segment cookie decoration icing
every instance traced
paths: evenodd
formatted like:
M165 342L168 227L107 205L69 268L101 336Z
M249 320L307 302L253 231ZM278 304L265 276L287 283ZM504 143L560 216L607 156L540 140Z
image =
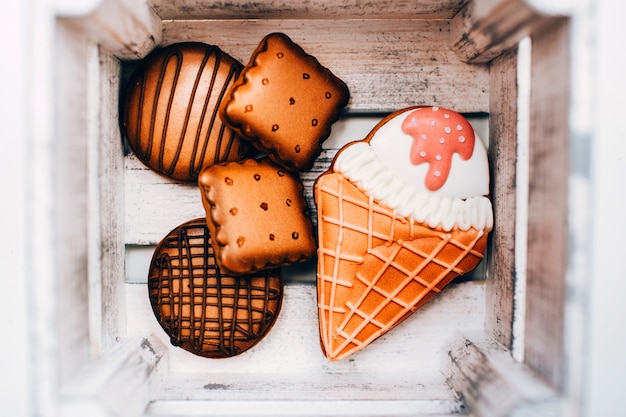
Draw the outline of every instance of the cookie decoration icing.
M321 152L321 143L330 135L331 125L339 118L341 109L348 104L349 92L346 84L283 33L272 33L265 37L253 53L251 58L220 107L220 115L233 129L276 163L292 171L305 171L311 168L314 160Z
M337 154L330 169L318 178L314 187L318 216L318 257L317 280L320 338L323 352L330 361L339 360L359 351L402 322L458 276L474 269L485 255L488 234L493 226L493 214L489 197L489 171L486 149L475 133L473 143L468 133L471 126L457 113L447 109L411 107L393 113L379 122L365 139L347 144ZM443 183L431 184L429 179L440 165L447 158L448 169ZM458 142L463 146L441 149L439 139L459 138L461 131L466 138ZM433 148L442 158L434 156L430 162L420 160L422 151L431 153ZM434 144L416 149L414 143L433 139ZM442 120L455 123L439 125Z
M148 292L152 309L160 325L169 337L172 344L196 355L213 359L233 357L249 350L263 339L274 325L281 309L283 294L283 279L280 269L270 269L253 274L236 276L223 272L216 263L209 232L204 217L183 223L165 236L157 246L152 258L148 275Z
M201 169L216 163L239 160L254 154L254 150L247 141L241 139L234 131L224 124L218 114L218 108L227 91L234 82L244 66L215 46L197 42L184 42L170 45L156 50L143 59L132 75L121 101L121 122L123 134L138 159L153 170L173 179L184 181L195 181Z
M410 152L410 159L413 164L429 163L429 170L425 179L425 185L430 190L437 190L446 183L451 167L453 154L457 152L463 160L468 160L473 153L475 136L472 126L460 114L436 107L432 107L430 117L424 117L424 113L429 110L419 109L415 110L406 117L402 124L402 131L412 136L413 142Z

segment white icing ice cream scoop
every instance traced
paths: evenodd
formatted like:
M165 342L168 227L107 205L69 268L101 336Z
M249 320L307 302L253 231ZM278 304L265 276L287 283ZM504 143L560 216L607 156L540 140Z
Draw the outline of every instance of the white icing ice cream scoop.
M469 227L491 230L493 223L492 207L489 198L489 168L486 148L469 123L462 115L451 110L435 107L412 107L394 113L381 121L364 140L346 145L338 154L333 165L333 170L342 174L377 200L398 211L402 215L448 231L457 226L466 231Z
M402 178L408 183L414 184L418 190L442 197L465 198L489 194L489 170L487 153L482 141L475 133L472 127L462 115L448 109L433 107L407 109L397 114L377 129L369 139L370 146L374 149L383 165Z

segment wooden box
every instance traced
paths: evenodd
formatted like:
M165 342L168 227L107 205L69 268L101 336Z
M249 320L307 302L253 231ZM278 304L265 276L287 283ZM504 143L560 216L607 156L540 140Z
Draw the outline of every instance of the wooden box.
M569 150L577 146L576 125L569 121L584 109L582 97L570 87L581 74L572 70L581 59L575 49L582 12L577 4L516 0L430 0L387 2L314 0L281 1L139 0L103 0L77 4L61 1L37 15L39 45L34 64L54 69L38 76L33 88L43 87L41 109L47 116L32 130L39 149L34 156L37 163L54 169L50 179L40 169L31 200L39 209L31 218L40 238L34 245L44 257L32 266L37 282L32 320L39 334L33 355L47 376L37 380L33 390L40 415L87 416L267 416L534 415L557 415L579 406L580 385L567 376L583 371L571 357L583 352L575 324L583 301L566 301L567 292L579 293L582 272L570 265L581 255L572 243L578 235L571 202L577 195L577 163ZM196 187L165 180L139 163L123 146L118 122L118 96L129 68L156 46L189 40L214 44L244 63L265 33L284 31L348 84L352 99L307 182L308 189L343 141L360 139L383 114L411 105L440 105L467 114L489 142L495 225L486 262L475 276L452 284L402 325L348 360L332 363L323 358L318 342L314 263L286 269L285 304L275 327L259 346L227 361L202 359L172 346L152 315L144 279L154 244L178 224L204 214Z

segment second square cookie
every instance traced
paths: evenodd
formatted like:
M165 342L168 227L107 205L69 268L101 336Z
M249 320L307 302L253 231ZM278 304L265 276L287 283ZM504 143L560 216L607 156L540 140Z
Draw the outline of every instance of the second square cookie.
M211 166L201 172L199 178L199 185L206 214L208 227L213 238L213 245L217 262L222 269L234 274L241 274L301 262L314 256L316 252L316 245L301 182L291 174L265 158L261 160L249 159L242 162L236 162Z
M305 171L311 168L315 159L321 152L321 144L330 134L331 124L339 118L341 109L348 104L349 92L345 83L320 64L316 58L308 54L283 33L273 33L266 36L253 53L251 58L220 107L220 116L230 127L277 163L292 171Z

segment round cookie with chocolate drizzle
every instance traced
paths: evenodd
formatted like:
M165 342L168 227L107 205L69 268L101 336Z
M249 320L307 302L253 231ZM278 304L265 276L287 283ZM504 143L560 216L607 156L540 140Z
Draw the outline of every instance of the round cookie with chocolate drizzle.
M242 70L242 64L222 51L218 47L198 42L185 42L170 45L152 52L139 65L132 75L122 98L121 121L123 133L136 157L150 168L173 179L185 181L195 181L201 169L216 163L240 160L253 153L253 148L222 122L217 110L225 94Z
M256 345L270 330L278 317L283 297L283 281L280 269L269 269L252 274L236 276L222 272L216 262L205 217L185 222L173 230L158 244L153 255L148 276L149 296L153 311L160 325L170 338L172 344L200 356L210 358L225 358L239 355Z

